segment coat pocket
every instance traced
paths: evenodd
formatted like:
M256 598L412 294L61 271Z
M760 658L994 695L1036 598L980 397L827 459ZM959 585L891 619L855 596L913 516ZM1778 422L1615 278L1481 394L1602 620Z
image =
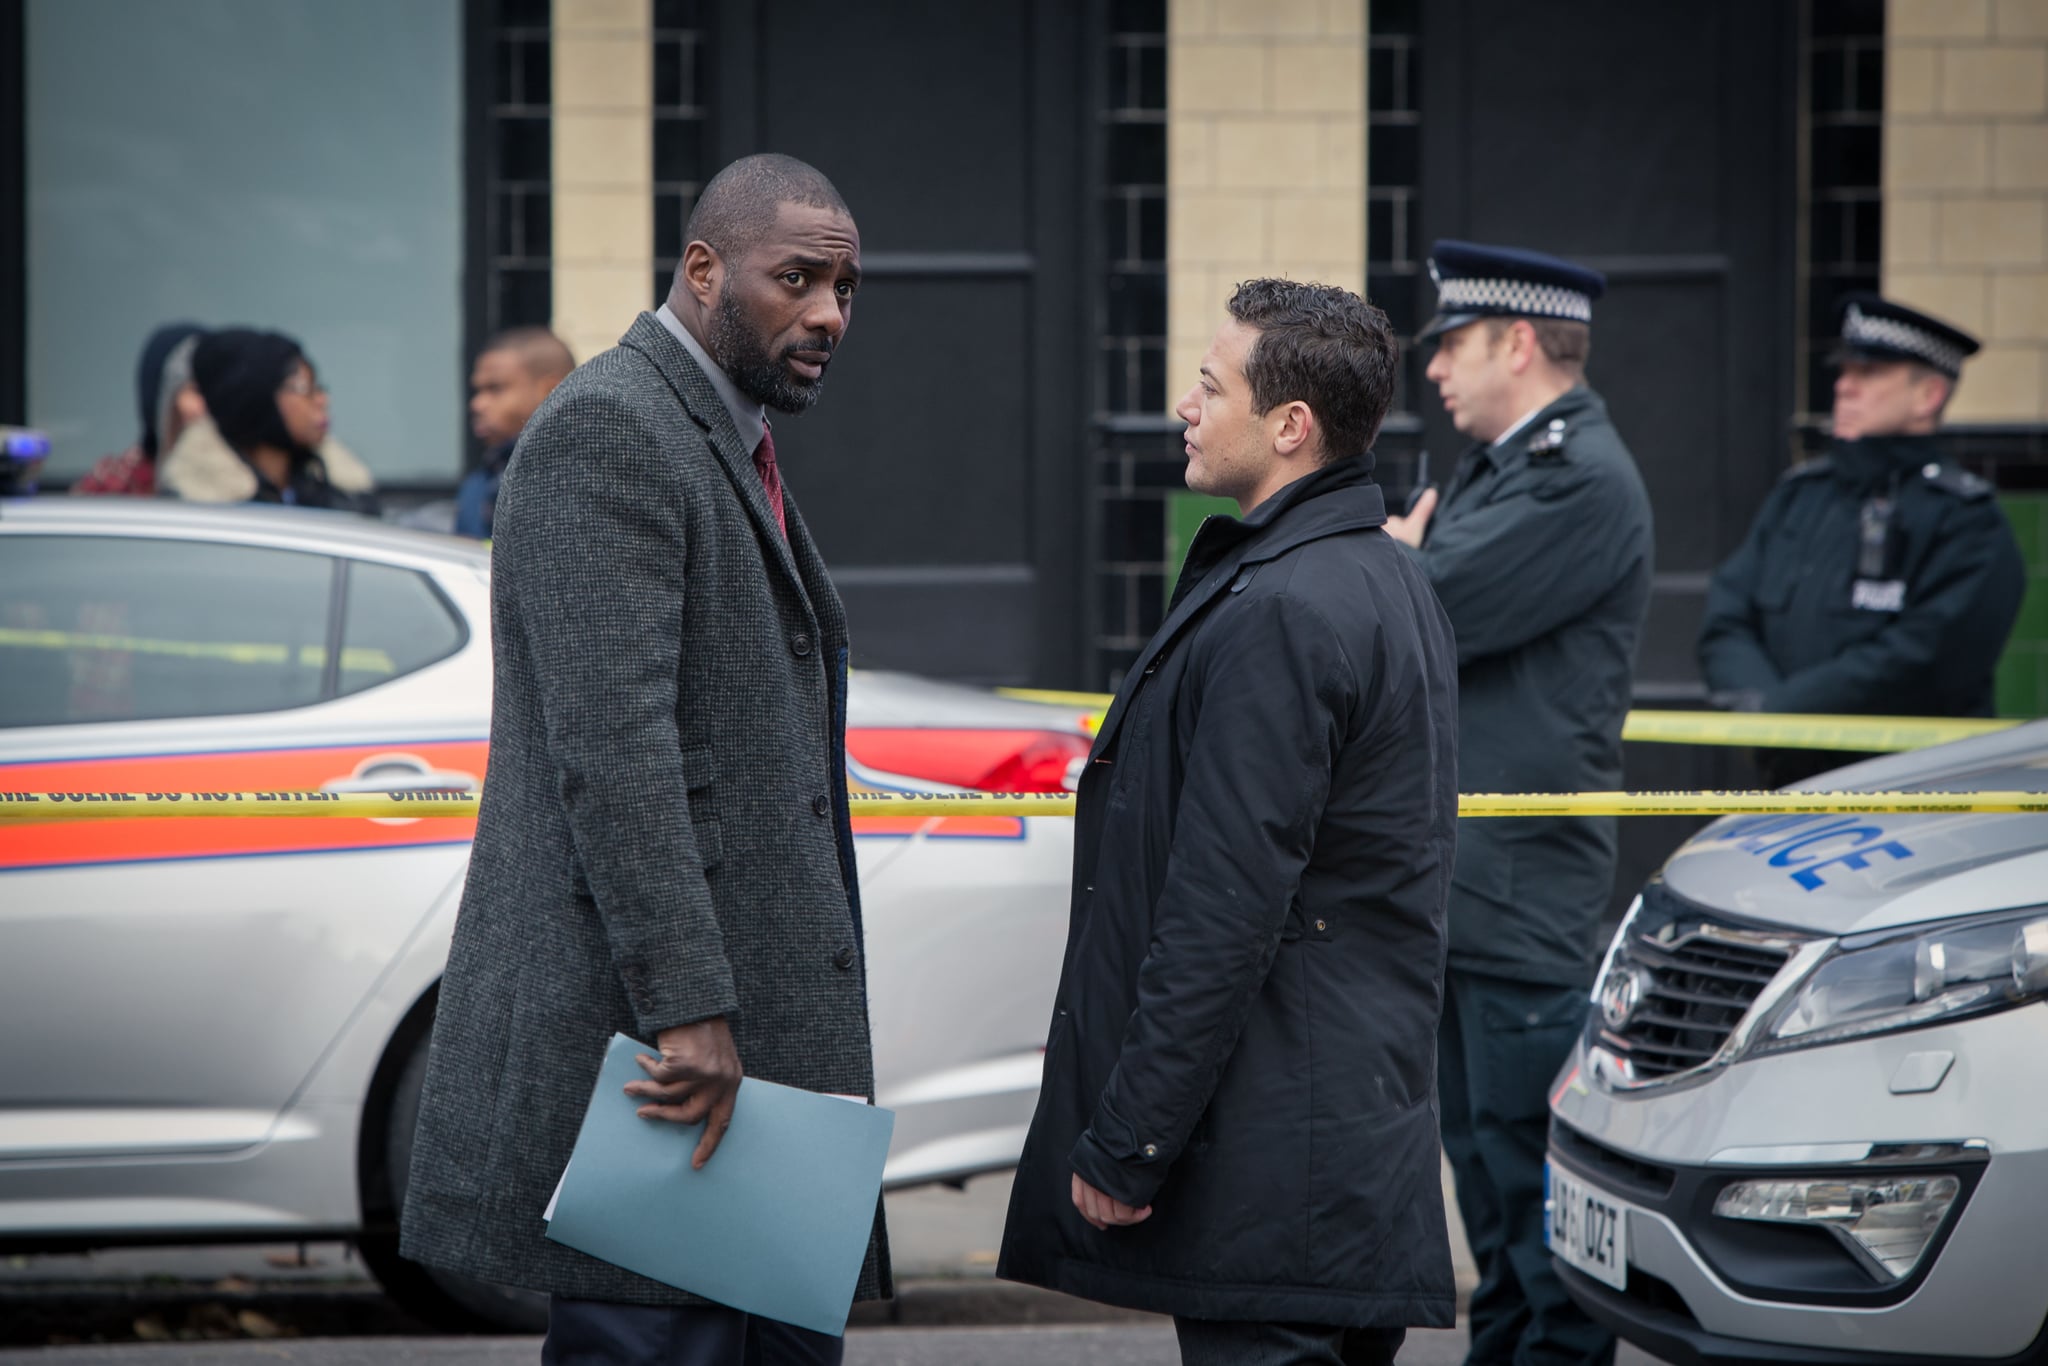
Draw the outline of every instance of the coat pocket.
M694 837L701 868L708 873L723 863L722 822L715 808L716 770L709 745L682 747L681 764L687 790L686 797L692 820Z

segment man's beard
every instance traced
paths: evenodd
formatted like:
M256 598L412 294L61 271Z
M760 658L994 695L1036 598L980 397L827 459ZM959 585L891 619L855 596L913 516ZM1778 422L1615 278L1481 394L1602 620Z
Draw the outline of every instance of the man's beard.
M724 289L710 320L709 349L730 380L746 397L784 414L802 413L816 402L824 381L823 372L815 379L805 379L791 371L787 360L797 351L817 351L829 357L835 346L833 339L823 335L796 343L772 355L735 303L729 289Z

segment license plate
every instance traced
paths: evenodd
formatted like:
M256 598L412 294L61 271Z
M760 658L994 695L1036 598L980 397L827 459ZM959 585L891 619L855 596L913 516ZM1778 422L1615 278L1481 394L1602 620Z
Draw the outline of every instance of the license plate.
M1553 1254L1568 1265L1616 1289L1625 1290L1627 1277L1627 1206L1555 1164L1545 1162L1545 1243Z

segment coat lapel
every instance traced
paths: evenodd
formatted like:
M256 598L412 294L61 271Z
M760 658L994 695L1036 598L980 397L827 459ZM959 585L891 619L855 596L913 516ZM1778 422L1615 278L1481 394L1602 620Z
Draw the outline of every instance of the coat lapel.
M792 548L777 522L753 462L753 452L746 449L722 400L691 356L651 312L640 314L621 342L650 359L671 386L689 417L706 432L709 444L753 522L769 558L777 564L815 619L817 614Z
M1223 592L1239 583L1248 567L1270 560L1301 544L1329 535L1384 525L1386 516L1379 488L1370 485L1368 465L1361 471L1334 469L1310 477L1272 513L1256 509L1249 522L1221 516L1206 519L1189 548L1186 565L1197 568L1209 556L1213 540L1228 540L1214 549L1214 557L1194 585L1178 587L1167 617L1130 669L1101 724L1090 753L1093 760L1108 755L1129 706L1157 660L1179 634ZM1369 485L1350 497L1355 507L1329 515L1287 515L1321 495L1357 481Z
M1208 605L1234 579L1244 547L1240 545L1225 553L1191 590L1181 597L1130 669L1099 729L1091 753L1091 758L1099 759L1109 753L1129 705L1142 686L1154 663L1178 633Z

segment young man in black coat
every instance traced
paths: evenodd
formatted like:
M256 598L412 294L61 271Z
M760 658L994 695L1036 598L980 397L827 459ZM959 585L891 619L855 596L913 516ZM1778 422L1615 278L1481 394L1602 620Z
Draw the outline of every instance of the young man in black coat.
M1456 661L1450 627L1422 573L1389 537L1369 449L1390 402L1395 344L1383 313L1343 289L1258 279L1239 287L1194 386L1182 400L1190 488L1236 499L1243 518L1212 517L1195 537L1166 621L1130 672L1104 722L1079 788L1071 926L1038 1107L1016 1176L1000 1273L1093 1299L1175 1315L1185 1363L1391 1363L1409 1325L1450 1325L1454 1295L1439 1177L1434 1054L1456 810Z

